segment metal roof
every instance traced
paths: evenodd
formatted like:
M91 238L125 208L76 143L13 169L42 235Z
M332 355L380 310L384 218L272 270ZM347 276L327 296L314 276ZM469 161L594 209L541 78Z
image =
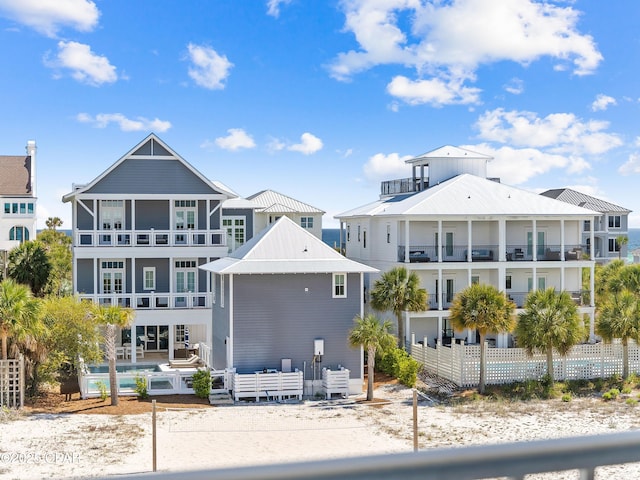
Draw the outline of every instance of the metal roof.
M603 213L613 212L618 213L629 213L632 211L625 208L598 198L590 196L568 188L563 188L561 189L553 189L545 191L541 195L575 205L576 205Z
M474 216L519 216L523 217L536 216L597 216L599 212L573 205L470 174L462 174L419 193L389 197L337 215L335 218L344 218L364 216Z
M263 190L246 198L252 201L263 207L263 211L273 213L325 213L324 211L295 199L272 190Z
M221 274L273 274L296 273L324 273L341 272L348 273L375 272L379 270L348 259L285 216L265 229L229 256L209 263L199 267L205 270Z
M447 145L404 161L405 163L412 164L417 164L426 163L430 159L464 158L472 158L489 160L493 159L493 157L466 149L453 146Z

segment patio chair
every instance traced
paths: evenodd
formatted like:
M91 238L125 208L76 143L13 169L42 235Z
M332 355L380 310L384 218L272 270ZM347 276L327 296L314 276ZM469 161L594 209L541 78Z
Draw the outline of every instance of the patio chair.
M169 361L169 366L173 368L190 368L199 366L200 362L200 356L193 354L187 359L178 359Z

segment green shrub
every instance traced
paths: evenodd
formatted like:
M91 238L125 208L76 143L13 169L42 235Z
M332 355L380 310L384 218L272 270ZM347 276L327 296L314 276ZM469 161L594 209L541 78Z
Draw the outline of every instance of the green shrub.
M561 398L562 402L570 402L572 399L572 397L570 393L564 393Z
M147 388L147 383L145 378L140 376L136 376L135 381L135 391L138 395L141 398L145 399L149 396Z
M382 352L376 360L376 365L379 370L398 379L399 382L409 387L414 387L417 379L417 374L421 365L415 360L403 349L395 347Z
M630 406L636 406L638 402L638 400L634 398L627 398L625 401L626 404Z
M104 402L109 397L106 383L101 380L96 382L96 386L98 387L100 393L100 397Z
M602 398L606 401L614 400L620 395L620 391L616 388L611 388L610 390L605 393L604 393Z
M621 393L624 394L630 394L632 391L631 387L627 386L626 386L622 388Z
M193 386L194 391L196 396L200 398L208 398L210 393L211 387L211 377L210 373L208 369L199 370L193 374L192 378Z

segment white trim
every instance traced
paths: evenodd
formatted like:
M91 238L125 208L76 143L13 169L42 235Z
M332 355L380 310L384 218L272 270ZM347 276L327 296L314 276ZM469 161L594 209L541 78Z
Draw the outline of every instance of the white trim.
M332 274L332 298L347 298L347 273L337 272ZM338 276L342 276L344 282L342 286L343 290L343 294L338 294L335 289L340 286L336 281Z
M143 267L143 290L156 290L156 267ZM150 272L152 275L152 284L151 286L147 286L147 272Z

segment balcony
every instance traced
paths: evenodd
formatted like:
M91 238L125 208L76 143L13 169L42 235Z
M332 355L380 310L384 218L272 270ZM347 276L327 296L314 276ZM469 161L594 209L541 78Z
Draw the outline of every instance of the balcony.
M79 247L156 247L179 246L226 246L226 234L224 230L152 230L83 230L74 232L74 246Z
M145 310L191 309L210 308L209 294L205 292L169 293L157 293L145 293L139 294L135 293L119 294L80 294L79 297L104 306L116 306Z
M421 263L438 262L439 258L437 245L409 245L409 263ZM499 260L499 245L474 245L471 251L471 262L495 262ZM444 245L440 247L443 262L467 262L469 258L469 251L467 246L453 245ZM533 261L533 250L531 246L514 244L509 244L506 248L506 261ZM562 261L562 249L560 245L539 245L537 249L536 261ZM564 245L564 261L574 261L583 260L588 254L587 246L578 244ZM397 250L398 262L405 263L405 245L399 245Z
M425 180L417 178L403 178L405 179L390 180L381 182L381 195L384 196L402 194L419 192L428 188L428 180Z

